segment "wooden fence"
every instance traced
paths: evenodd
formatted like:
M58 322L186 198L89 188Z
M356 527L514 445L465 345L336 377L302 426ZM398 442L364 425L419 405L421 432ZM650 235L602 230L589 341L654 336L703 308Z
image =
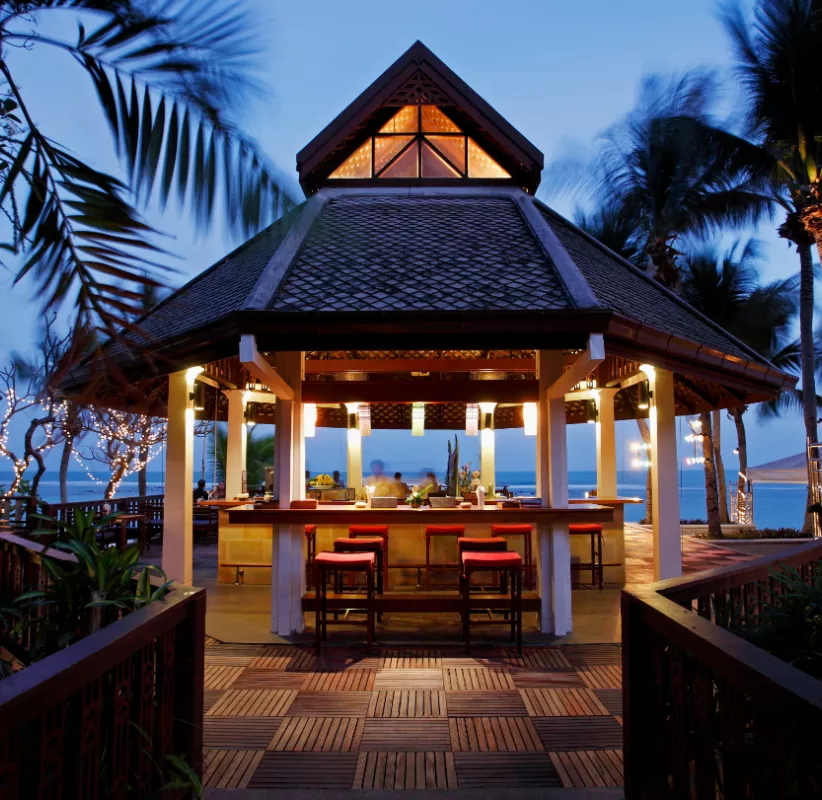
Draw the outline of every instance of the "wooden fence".
M666 798L729 800L733 798L822 798L822 768L818 740L822 724L822 683L721 627L729 612L755 609L757 600L780 590L769 574L781 564L798 569L807 581L813 566L822 559L822 543L814 542L778 557L769 557L680 579L622 591L625 777L627 800Z
M162 518L164 506L164 495L152 495L93 500L80 501L65 503L53 503L46 506L43 513L70 524L77 509L87 512L91 511L97 515L103 515L107 513L123 512L128 514L141 513L146 514L150 518L157 517Z
M167 769L169 755L183 756L197 775L201 775L205 614L205 590L177 585L164 600L149 605L0 682L0 800L20 800L32 798L145 798L166 782L157 765ZM21 572L28 586L38 574L39 547L5 533L1 541L3 557L0 581L18 581ZM15 587L0 583L0 597Z

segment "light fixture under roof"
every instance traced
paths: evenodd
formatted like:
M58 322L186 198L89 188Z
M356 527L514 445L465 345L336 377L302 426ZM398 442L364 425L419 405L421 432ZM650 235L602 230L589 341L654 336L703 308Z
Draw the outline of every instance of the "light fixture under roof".
M478 436L479 420L479 407L477 403L467 403L466 408L466 425L465 430L466 436Z
M421 402L415 402L412 406L412 436L424 436L425 418L425 404Z
M303 407L303 424L304 436L308 438L313 438L316 434L316 424L318 415L316 403L305 403Z
M371 410L369 404L361 404L358 409L358 419L359 429L361 436L370 436L372 428L371 425Z
M523 418L524 434L527 436L536 436L538 427L537 404L532 402L523 404Z

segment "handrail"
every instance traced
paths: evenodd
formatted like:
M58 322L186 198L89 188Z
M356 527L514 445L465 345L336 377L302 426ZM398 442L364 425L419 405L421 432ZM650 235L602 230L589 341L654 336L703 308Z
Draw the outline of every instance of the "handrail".
M6 533L0 533L0 541L4 541L22 548L34 554L39 557L47 556L56 560L71 562L76 562L76 558L73 554L60 550L45 546L41 543L14 534Z
M822 682L716 623L726 618L717 610L738 607L750 610L779 589L770 572L778 565L797 569L804 580L809 579L811 565L822 560L822 542L813 542L780 554L654 584L623 589L621 599L623 650L625 792L627 800L675 797L692 800L743 797L822 797L822 766L817 756L816 733L822 725Z

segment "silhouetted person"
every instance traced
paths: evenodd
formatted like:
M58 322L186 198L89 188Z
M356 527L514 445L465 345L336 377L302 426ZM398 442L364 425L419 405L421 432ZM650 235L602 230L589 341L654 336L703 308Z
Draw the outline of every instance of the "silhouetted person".
M199 479L197 483L197 488L194 489L193 496L193 500L195 504L201 500L207 500L209 497L208 493L205 488L207 482L203 479Z
M410 492L408 484L402 480L402 472L395 472L393 481L391 487L391 492L392 496L400 498L406 498Z

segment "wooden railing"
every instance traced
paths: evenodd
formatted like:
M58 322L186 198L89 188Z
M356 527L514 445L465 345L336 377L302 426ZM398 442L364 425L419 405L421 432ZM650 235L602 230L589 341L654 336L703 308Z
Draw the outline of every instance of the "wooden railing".
M47 515L70 524L77 509L99 515L118 512L130 513L144 513L151 517L162 518L164 506L164 494L157 495L135 496L118 498L80 501L65 503L51 503L46 506L43 513Z
M817 738L822 727L822 682L760 649L722 626L730 615L756 610L756 601L781 590L770 574L781 565L797 569L806 581L814 564L822 560L822 543L813 543L775 556L682 578L622 591L625 789L627 800L666 798L725 800L733 798L822 798L822 766Z
M34 497L25 495L0 496L0 522L4 528L18 532L24 532L34 527L34 520L29 519L29 514L35 511L36 501Z
M168 769L167 755L183 756L199 777L202 769L202 725L205 623L205 590L176 585L165 599L149 605L0 682L0 800L18 800L41 797L86 798L147 797L167 780L157 766ZM14 564L28 559L31 563L19 567L33 576L35 550L26 541L11 541L6 533L2 543L5 552L15 549ZM0 580L9 580L5 555Z

